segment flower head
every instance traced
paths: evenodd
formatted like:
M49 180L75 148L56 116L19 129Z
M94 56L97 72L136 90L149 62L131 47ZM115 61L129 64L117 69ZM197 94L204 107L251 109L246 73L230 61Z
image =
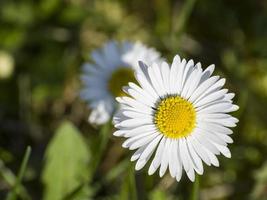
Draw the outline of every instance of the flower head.
M151 48L149 48L139 42L134 43L128 42L122 42L108 41L103 47L92 52L91 56L94 63L85 63L83 66L83 73L81 77L84 86L81 92L81 98L88 102L89 106L92 110L89 119L90 122L96 124L102 124L107 122L110 118L116 107L115 97L124 95L121 87L128 84L127 83L134 80L134 72L138 67L138 61L143 60L146 64L150 64L153 62L160 62L160 54Z
M148 172L151 176L158 168L160 176L163 176L168 168L172 177L179 181L184 170L191 181L195 180L195 172L199 174L203 174L203 162L209 165L219 166L219 162L216 156L222 154L227 157L232 157L227 145L233 141L229 136L233 131L228 127L234 127L239 120L227 114L237 110L238 106L232 103L234 93L228 93L228 89L222 89L225 83L225 79L222 79L218 76L211 76L214 70L214 65L210 65L207 69L203 70L200 63L195 64L191 59L188 63L185 59L181 60L179 56L175 56L170 67L165 61L160 65L155 63L147 66L140 61L140 68L135 74L138 84L131 83L123 90L130 96L118 97L117 99L122 105L118 113L114 118L115 127L118 129L114 134L116 136L122 136L127 138L122 147L136 150L131 158L131 162L137 160L136 166L136 170L142 169L152 156L153 158Z

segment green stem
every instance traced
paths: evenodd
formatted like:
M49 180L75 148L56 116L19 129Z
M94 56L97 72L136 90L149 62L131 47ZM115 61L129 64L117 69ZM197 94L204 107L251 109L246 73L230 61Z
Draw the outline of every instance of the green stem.
M139 199L138 196L136 188L135 171L133 163L129 163L127 169L127 171L125 171L125 176L122 182L121 189L120 193L119 194L119 198L117 199L128 199L135 200Z
M198 175L196 175L195 182L194 181L192 189L191 198L189 199L194 200L199 200L199 194L200 182L199 178L200 180L200 176Z
M8 194L6 200L15 200L17 199L17 195L20 187L21 185L22 180L25 173L26 169L29 159L31 152L31 148L32 147L28 146L24 155L22 163L20 167L18 175L16 179L16 181L10 192Z
M100 141L99 142L99 146L95 149L97 149L95 160L92 172L93 173L95 172L102 158L104 152L106 148L110 135L111 122L108 122L102 126L99 133L99 137Z
M196 0L186 0L184 5L178 17L177 16L178 21L177 25L174 27L174 31L177 35L178 37L183 33L186 26L188 20L193 10L193 8L196 2Z
M130 166L130 171L131 169L129 176L130 176L129 178L130 186L129 184L130 188L131 199L136 200L139 198L137 197L142 195L140 194L138 195L137 187L136 184L136 180L135 171L133 163L131 163Z

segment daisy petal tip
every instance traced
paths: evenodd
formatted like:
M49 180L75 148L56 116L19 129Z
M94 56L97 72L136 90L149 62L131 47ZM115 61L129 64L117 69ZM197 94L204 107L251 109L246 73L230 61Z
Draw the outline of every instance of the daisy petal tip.
M211 68L215 68L215 64L211 64L210 66Z
M138 171L142 169L144 167L145 163L146 162L142 161L138 160L135 166L135 170Z
M193 171L193 173L187 172L187 175L190 181L193 182L195 181L195 175Z
M120 124L116 124L113 126L117 129L121 128L120 127Z
M159 173L160 178L162 178L164 174L163 173Z
M151 170L149 170L148 173L149 176L153 175L155 173Z
M203 175L204 171L204 169L201 170L197 172L199 175Z
M230 152L226 154L225 157L230 158L231 158L231 153Z
M174 60L179 61L182 59L180 57L177 53L174 57Z
M117 97L114 99L118 102L121 102L121 97Z
M119 136L118 132L114 132L113 135L114 136L119 137Z
M129 150L135 150L137 147L133 145L129 147Z
M128 145L125 143L123 143L122 146L124 148L128 148Z
M195 177L190 177L189 179L193 184L195 181Z

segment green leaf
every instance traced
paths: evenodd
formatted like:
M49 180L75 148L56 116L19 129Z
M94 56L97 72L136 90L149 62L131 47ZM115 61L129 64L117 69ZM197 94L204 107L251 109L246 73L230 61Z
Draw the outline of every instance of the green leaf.
M39 8L41 12L42 15L39 16L44 17L46 17L52 15L60 5L61 3L61 1L59 0L43 0L45 1L41 1L39 6L41 7Z
M163 191L159 189L156 189L152 191L151 192L149 196L149 200L165 200L169 199L167 196L166 192Z
M119 198L117 199L126 199L137 200L137 193L136 189L135 174L134 165L130 164L129 167L129 168L126 173L122 184L121 187L120 193L119 194Z
M57 200L62 199L71 194L71 196L75 196L75 199L87 199L84 197L90 193L89 188L87 188L88 171L88 167L90 156L87 146L82 137L80 133L74 126L71 122L63 122L57 130L53 138L47 148L45 156L45 165L44 170L42 175L42 179L45 186L44 200ZM72 195L74 191L76 195Z

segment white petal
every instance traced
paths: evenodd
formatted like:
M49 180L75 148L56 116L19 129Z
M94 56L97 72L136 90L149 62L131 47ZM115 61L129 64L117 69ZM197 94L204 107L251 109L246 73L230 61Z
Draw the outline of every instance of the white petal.
M219 137L215 134L209 131L201 131L197 134L203 135L201 136L208 138L206 139L210 139L209 140L222 145L226 145L226 142L224 141Z
M188 78L192 72L194 67L194 63L193 60L189 60L186 65L184 69L184 70L182 78L182 84L180 89L180 93L181 93L183 89Z
M132 118L151 118L153 121L153 116L149 114L139 113L141 112L129 111L124 111L126 110L122 111L122 114L127 117Z
M139 102L148 106L151 107L151 104L153 107L154 101L151 100L148 95L146 95L142 94L131 88L127 86L125 86L122 88L125 93L131 96Z
M170 147L171 139L169 138L167 138L167 140L165 144L164 151L163 149L163 154L161 160L161 161L160 169L159 174L161 178L165 173L168 167L168 155L170 150L169 145Z
M111 66L115 66L120 64L120 56L119 52L118 45L115 41L111 41L107 43L106 44L103 49L104 50L104 54L107 61L107 62L111 64Z
M233 139L227 135L223 134L215 133L217 136L227 143L233 143Z
M113 133L113 135L118 137L125 136L123 135L127 132L124 130L117 130Z
M152 96L146 91L138 86L134 83L130 82L129 85L129 87L133 89L134 90L139 93L146 98L147 98L148 101L153 103L158 99L156 99Z
M160 84L160 79L157 78L157 76L154 71L152 67L148 67L148 73L152 83L154 89L159 96L164 96L165 92L165 91L162 87L161 82Z
M220 90L223 86L225 83L225 79L220 79L213 84L206 88L206 90L204 90L202 94L201 94L195 99L194 103L199 100L215 92Z
M188 154L186 146L186 142L184 138L181 138L179 141L179 147L181 159L183 166L185 170L185 171L189 171L190 166L189 165L189 161Z
M161 65L161 73L164 85L167 93L170 94L170 70L169 65L165 62L164 61Z
M223 99L228 90L227 89L223 89L218 91L217 91L206 96L202 98L197 99L194 103L195 107L200 107L207 104L212 103L214 101L221 99Z
M183 59L181 63L179 63L177 74L177 77L174 78L176 78L175 81L173 88L173 89L172 93L176 94L180 94L181 92L183 80L183 74L185 69L186 63L187 63L185 59Z
M148 125L153 123L153 121L151 117L146 117L148 118L143 117L145 118L138 118L128 119L121 122L115 125L116 128L121 128L123 127L130 128L143 125Z
M212 165L217 166L215 167L219 167L219 162L216 156L211 152L207 149L205 148L207 155L208 155Z
M157 170L160 165L162 156L164 151L166 140L166 139L164 136L160 142L155 155L153 160L149 168L148 174L150 175L154 174L156 170Z
M175 83L176 83L179 77L178 76L178 71L181 70L180 65L181 60L179 56L177 55L176 55L173 60L170 70L169 79L169 83L170 93L174 94L176 91L175 87Z
M163 136L162 134L161 134L157 136L146 148L143 152L140 158L141 159L145 159L149 160L147 158L151 156L159 142Z
M219 76L214 76L206 80L202 83L200 85L194 92L192 95L191 97L190 95L189 101L193 102L202 94L203 94L204 91L216 82L219 78Z
M135 152L131 157L131 159L129 160L133 161L137 160L141 155L144 150L145 150L146 146L143 146L141 147L136 151Z
M137 126L139 127L128 129L130 130L125 130L125 132L126 132L124 136L127 137L132 137L143 134L147 132L154 132L156 131L156 127L155 126L150 124L151 125Z
M152 68L154 72L154 74L158 83L159 83L159 85L166 95L166 90L167 92L165 85L163 81L162 74L160 68L160 67L157 63L153 63L152 66ZM165 64L167 64L166 62Z
M227 95L226 93L224 100L229 101L230 101L234 98L235 94L233 93L228 93Z
M176 180L179 182L182 176L183 169L182 164L180 153L181 155L181 153L179 149L179 143L177 139L177 151L176 149L177 155L177 160L178 162L177 167Z
M211 104L207 106L199 108L196 109L198 113L226 113L228 108L229 110L232 106L232 104L228 103L217 103L215 104Z
M216 144L216 146L223 155L228 158L231 158L231 153L229 149L225 146L214 143L215 146Z
M191 87L194 83L195 85L194 80L196 80L196 75L198 71L197 68L193 68L192 66L192 72L189 76L188 78L185 82L185 84L181 93L181 96L185 98L186 98L186 94L187 94L190 87Z
M127 148L128 148L132 145L138 141L140 141L142 139L150 137L155 135L155 131L148 131L150 132L145 132L141 134L139 134L133 137L129 138L123 142L122 147Z
M190 141L189 142L187 138L187 145L189 153L189 154L191 157L194 167L194 168L198 174L202 175L204 171L202 161L195 151Z
M178 141L173 139L171 143L170 149L171 148L169 156L169 169L170 173L173 178L175 177L177 172L179 163L178 162L178 157L177 153L178 145Z
M235 127L237 122L235 119L237 118L227 117L229 118L219 118L221 119L217 118L218 119L214 118L202 118L200 117L196 120L199 122L208 122L217 124L228 127Z
M94 109L93 110L90 115L89 118L90 123L94 124L98 124L98 125L106 123L109 119L110 119L112 110L111 110L105 106L105 103L99 103L99 105Z
M147 113L152 113L152 111L151 107L149 107L131 98L127 97L117 97L116 100L120 103L125 104L123 105L129 106L136 109L140 110L144 112L145 111Z
M144 137L138 140L132 144L131 145L129 149L132 150L136 149L150 142L160 134L161 133L155 133L146 137Z
M120 111L122 112L127 111L131 111L144 114L146 115L150 115L150 117L153 113L152 107L151 109L147 109L143 110L138 108L134 108L124 104L121 104L120 107Z
M91 56L94 61L98 66L103 68L107 68L107 66L109 66L105 61L104 56L100 53L102 52L95 50L97 51L93 51L91 55Z
M202 73L202 69L199 69L196 74L196 75L192 81L192 84L190 84L189 89L186 95L185 96L186 99L189 99L190 95L191 96L198 86L199 85Z
M232 105L232 106L224 111L225 113L237 111L239 108L240 107L236 105Z
M192 157L190 155L189 150L187 146L187 142L185 138L181 138L179 141L180 145L184 146L181 148L184 149L182 152L180 147L180 153L182 162L187 175L189 179L193 182L195 178L194 167L194 162L192 161ZM186 164L186 161L188 163ZM185 166L187 165L188 165L189 166Z
M212 65L208 66L204 71L202 76L200 82L201 83L208 79L212 74L214 72L215 66L213 63Z
M207 135L201 134L195 133L197 134L192 135L192 137L193 137L200 143L208 149L213 153L216 155L219 155L220 153L218 149L216 147L206 136Z
M221 119L225 119L230 120L234 123L237 123L239 120L236 118L231 116L231 115L223 113L208 113L206 114L202 113L204 114L199 114L198 117L204 119L202 118L212 119L210 120L215 119L213 120Z
M137 161L135 169L138 170L140 170L145 165L152 155L154 150L156 147L158 143L162 137L162 135L158 135L152 142L148 144L144 151L142 153L138 161Z
M84 63L82 66L82 70L85 75L96 75L101 77L102 78L104 77L101 68L99 68L93 64L89 63Z
M211 164L211 162L208 155L207 154L204 148L196 139L191 136L190 136L188 137L187 138L187 139L192 145L195 151L199 156L206 164L210 166Z
M149 94L155 98L158 98L158 95L152 86L148 74L144 74L147 73L147 68L148 68L144 63L140 62L139 61L140 70L136 71L135 76L138 82L145 91L149 93Z
M137 171L143 168L145 165L147 161L148 160L142 159L143 160L140 159L136 162L135 169Z
M226 134L228 135L233 133L234 132L230 129L220 125L212 123L204 122L206 123L198 123L197 127L206 131L218 132L219 133Z
M194 182L195 180L195 174L193 168L189 168L191 169L187 172L186 173L191 182Z

